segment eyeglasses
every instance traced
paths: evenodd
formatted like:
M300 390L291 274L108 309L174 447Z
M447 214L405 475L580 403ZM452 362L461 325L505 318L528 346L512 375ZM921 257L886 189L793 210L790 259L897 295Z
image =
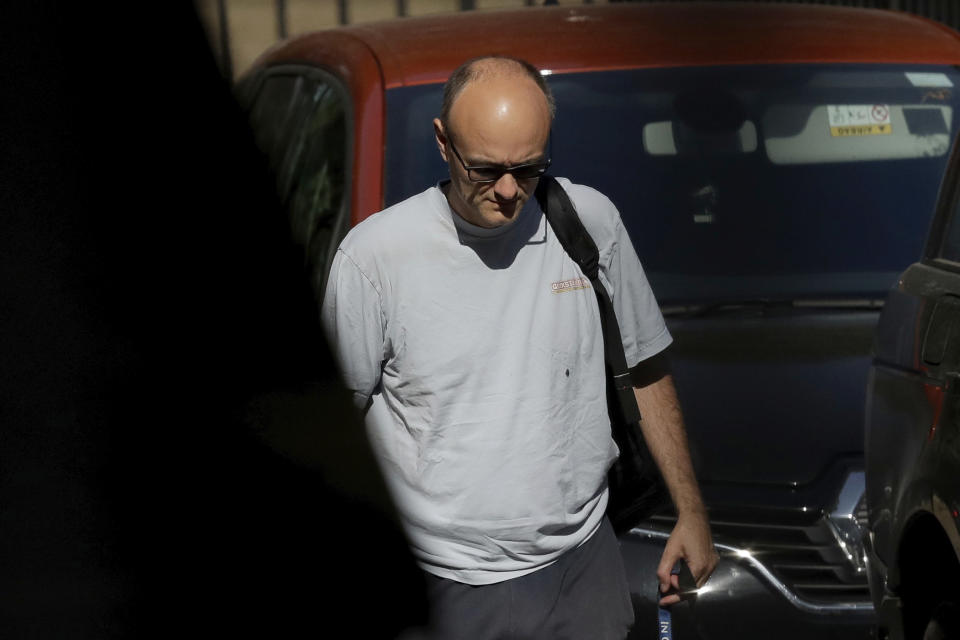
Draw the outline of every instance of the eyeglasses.
M496 182L504 173L509 173L517 180L525 180L540 177L546 172L552 162L549 158L542 162L530 163L507 167L497 165L475 166L468 166L457 150L451 138L448 138L451 148L459 161L466 171L469 180L476 183L487 183Z

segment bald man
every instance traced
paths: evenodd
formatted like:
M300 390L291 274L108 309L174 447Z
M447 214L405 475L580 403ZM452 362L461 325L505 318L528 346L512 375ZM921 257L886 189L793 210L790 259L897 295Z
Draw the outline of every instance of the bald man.
M416 558L426 573L434 616L426 638L526 638L623 639L634 619L619 547L606 516L606 472L617 455L607 414L603 342L596 299L578 267L561 247L532 196L548 165L547 146L554 111L553 98L537 69L522 60L487 56L464 63L447 81L440 117L433 121L438 150L448 165L451 178L365 220L347 235L334 260L321 313L347 384L366 413L368 430L402 515ZM663 592L671 585L670 567L682 556L701 585L717 564L706 515L692 470L681 415L670 377L662 373L647 378L635 392L644 418L643 430L679 513L657 572ZM611 292L628 362L639 369L672 341L631 243L611 202L597 191L559 179L600 251L600 276ZM679 598L670 594L661 601L669 605Z

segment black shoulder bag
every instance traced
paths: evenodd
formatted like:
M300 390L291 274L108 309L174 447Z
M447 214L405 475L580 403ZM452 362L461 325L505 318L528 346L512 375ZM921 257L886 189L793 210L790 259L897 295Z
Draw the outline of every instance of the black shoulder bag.
M589 279L598 300L604 344L607 379L607 402L613 437L621 453L608 472L609 498L607 513L618 536L628 531L642 520L669 503L669 494L640 430L641 418L623 348L619 327L608 292L599 280L599 253L595 243L585 228L566 192L552 176L541 176L535 195L546 218L564 249Z

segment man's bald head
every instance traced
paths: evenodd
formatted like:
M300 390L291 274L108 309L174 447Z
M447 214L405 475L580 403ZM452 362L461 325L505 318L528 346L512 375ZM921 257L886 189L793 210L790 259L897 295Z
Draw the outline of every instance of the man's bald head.
M555 104L553 95L538 69L527 61L507 56L484 56L469 60L460 65L451 75L444 87L443 100L440 119L445 129L449 130L450 113L454 103L466 86L473 82L493 78L527 78L535 84L543 94L551 121L555 113Z
M438 149L450 169L451 182L444 188L451 208L465 220L482 227L497 227L514 221L536 187L537 177L515 177L512 167L548 166L547 147L552 120L552 97L537 69L524 61L502 57L485 57L469 61L457 69L446 86L442 116L433 121ZM486 175L500 176L493 180L478 179L471 172L479 168L487 169Z

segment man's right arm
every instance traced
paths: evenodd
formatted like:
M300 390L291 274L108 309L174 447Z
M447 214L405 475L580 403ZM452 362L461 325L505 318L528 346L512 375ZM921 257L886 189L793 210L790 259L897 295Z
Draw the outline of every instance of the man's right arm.
M332 263L321 311L321 322L336 359L345 385L352 392L354 401L358 408L365 408L373 391L379 383L382 363L385 358L385 343L380 291L375 283L341 247L337 252Z

